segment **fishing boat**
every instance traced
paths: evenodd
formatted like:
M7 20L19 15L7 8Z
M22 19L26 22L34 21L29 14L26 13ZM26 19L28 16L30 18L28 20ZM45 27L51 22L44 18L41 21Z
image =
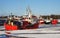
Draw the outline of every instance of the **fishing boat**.
M55 25L59 22L58 21L57 19L53 19L51 22L51 24Z
M50 24L52 22L49 20L45 20L45 24Z
M40 34L45 33L43 34L47 33L45 34L50 33L60 33L60 31L56 30L55 29L57 28L54 29L49 28L51 29L48 28L39 28L39 23L34 22L36 23L30 23L27 21L22 21L22 23L20 22L17 23L16 20L14 25L12 20L10 25L10 23L7 24L7 23L4 24L6 36L7 34L8 36L11 35L15 35L19 34L17 35L24 34Z
M15 31L15 33L18 33L18 29L20 31L20 33L23 32L24 30L27 30L25 31L27 34L28 30L32 29L33 30L33 29L37 29L39 27L39 22L37 20L35 16L32 16L32 14L31 14L31 10L28 8L29 10L28 10L28 15L27 16L23 16L20 21L20 19L17 19L15 17L14 18L12 17L12 13L11 13L11 17L8 17L7 21L4 23L4 27L5 27L6 33L10 34L10 33ZM17 32L16 31L17 31Z
M24 17L20 20L21 19L16 19L16 20L9 17L11 19L6 19L8 20L4 23L5 31L6 35L10 35L13 34L11 35L16 34L28 34L41 33L59 33L60 31L57 31L57 32L53 30L48 30L48 32L44 30L43 32L43 30L39 28L40 24L43 24L45 22L42 20L40 20L40 22L37 20L35 20L32 18L31 11L29 12L27 18L26 16ZM49 20L49 22L50 22L50 21Z
M9 20L7 23L4 24L4 26L7 34L14 33L15 32L15 33L18 33L19 32L19 33L28 33L29 31L31 32L30 30L33 30L33 29L38 29L39 26L39 23L34 21L34 22L31 22L31 20L28 19L25 19L19 22L19 21L13 21L12 20L11 21ZM34 31L32 31L32 34ZM20 32L19 31L20 31Z
M39 20L40 24L44 24L45 21L41 19L40 18L40 22Z
M45 21L44 20L41 15L39 18L39 24L44 24Z
M51 24L51 20L52 19L48 18L45 20L45 24Z

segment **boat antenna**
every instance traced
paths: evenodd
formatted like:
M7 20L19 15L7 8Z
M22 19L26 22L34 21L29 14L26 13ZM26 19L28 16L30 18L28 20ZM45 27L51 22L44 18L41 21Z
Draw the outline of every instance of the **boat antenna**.
M12 13L11 11L11 15L12 17Z

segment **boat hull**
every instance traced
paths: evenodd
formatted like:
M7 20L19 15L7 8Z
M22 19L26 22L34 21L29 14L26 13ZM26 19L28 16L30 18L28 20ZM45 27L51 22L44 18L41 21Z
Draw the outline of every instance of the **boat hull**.
M19 34L48 34L51 33L49 34L54 33L60 33L60 31L53 30L49 30L37 29L30 29L28 30L18 30L10 31L6 31L7 36L8 35L12 35ZM7 32L9 32L11 33L7 34Z
M50 24L52 22L49 20L45 20L45 24Z
M52 22L45 22L45 24L50 24Z

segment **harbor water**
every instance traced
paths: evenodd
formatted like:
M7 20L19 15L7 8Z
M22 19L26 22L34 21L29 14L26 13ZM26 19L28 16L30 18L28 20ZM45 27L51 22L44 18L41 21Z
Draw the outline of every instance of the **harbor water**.
M0 38L60 38L60 33L53 33L49 34L51 33L45 34L45 33L33 34L23 34L10 36L6 36L5 34L1 34L0 32ZM46 28L51 29L52 29L60 31L60 24L55 25L55 26L51 24L44 24L46 25L42 25L42 26L38 28L44 29L43 28L46 30ZM3 26L0 26L0 28L3 28ZM4 31L3 29L2 31ZM47 30L47 31L48 31L49 30Z

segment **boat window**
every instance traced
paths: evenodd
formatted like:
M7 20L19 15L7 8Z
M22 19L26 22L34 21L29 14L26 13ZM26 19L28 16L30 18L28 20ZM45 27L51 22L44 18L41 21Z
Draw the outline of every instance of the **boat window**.
M6 21L6 23L7 25L9 21Z
M15 21L14 20L13 24L16 25L20 26L21 24L21 22Z

